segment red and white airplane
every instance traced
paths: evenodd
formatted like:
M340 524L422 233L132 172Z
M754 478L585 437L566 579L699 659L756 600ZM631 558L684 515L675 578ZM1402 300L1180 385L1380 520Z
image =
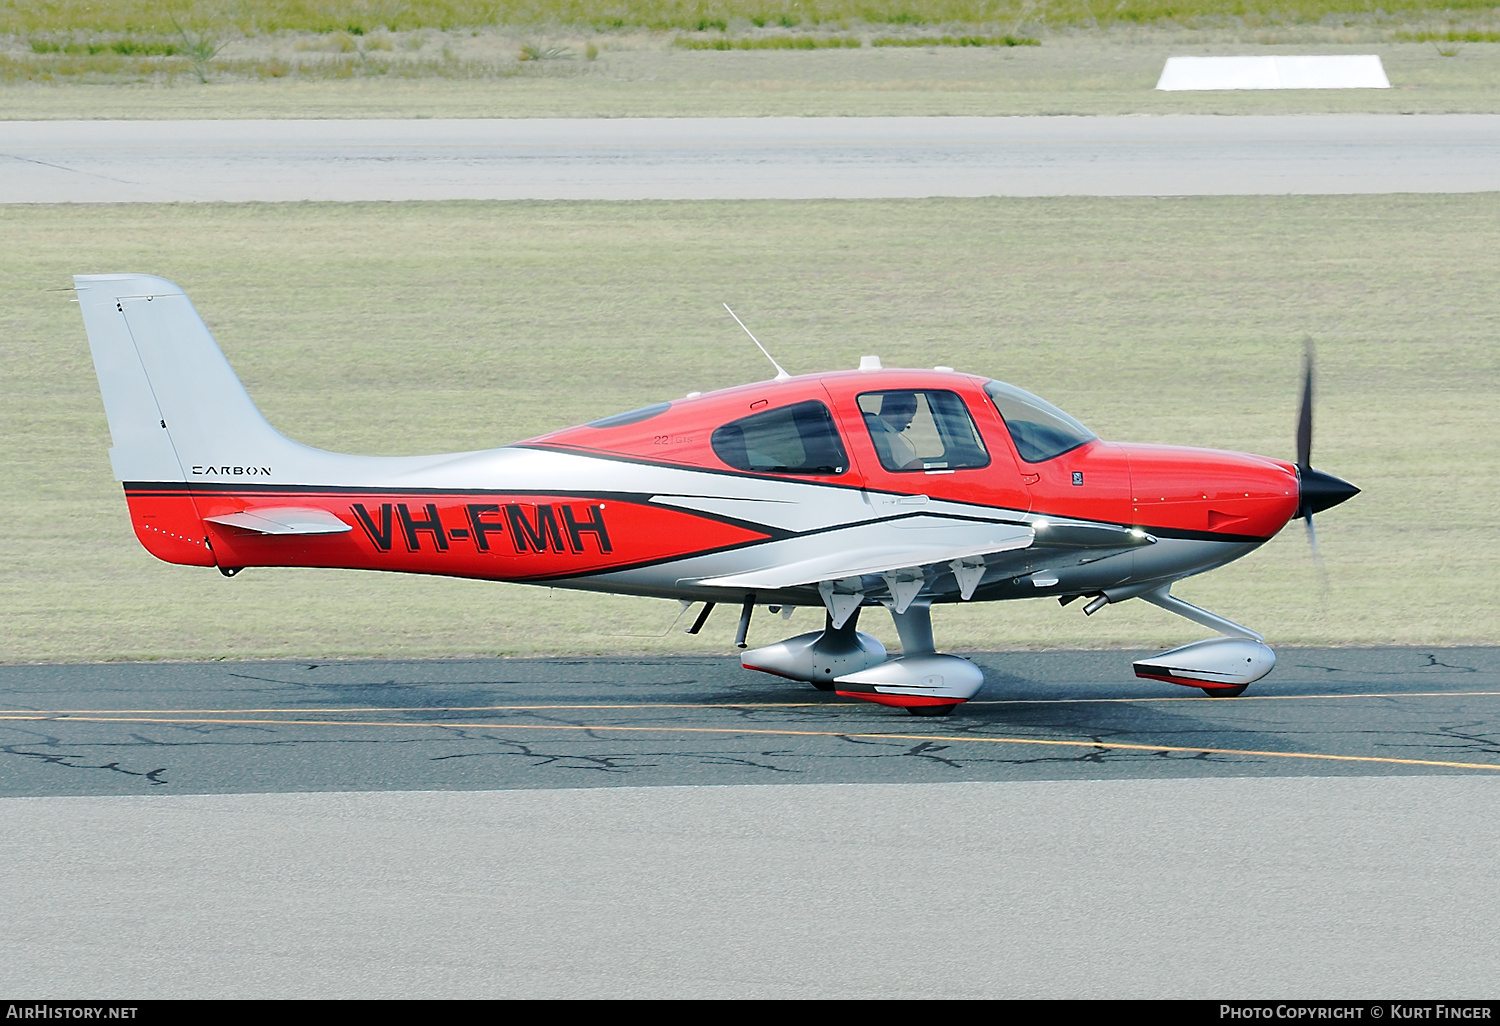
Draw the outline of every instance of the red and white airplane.
M427 456L365 457L314 450L281 436L260 414L185 294L171 282L145 275L85 275L74 278L112 435L111 459L141 544L161 560L234 573L251 566L336 567L447 575L702 602L690 634L700 630L716 602L740 605L736 645L744 650L753 608L821 607L825 628L742 653L744 666L923 715L944 715L979 691L982 672L965 658L935 652L931 624L933 604L1054 596L1091 614L1108 604L1139 597L1220 634L1134 664L1136 674L1231 697L1270 671L1276 658L1259 633L1171 596L1172 583L1244 557L1285 526L1352 497L1358 488L1311 468L1311 365L1306 374L1295 462L1224 451L1105 442L1055 406L1010 384L945 369L896 371L867 356L856 370L776 379L658 404L491 450ZM862 610L879 604L891 611L903 653L891 659L878 639L855 629Z

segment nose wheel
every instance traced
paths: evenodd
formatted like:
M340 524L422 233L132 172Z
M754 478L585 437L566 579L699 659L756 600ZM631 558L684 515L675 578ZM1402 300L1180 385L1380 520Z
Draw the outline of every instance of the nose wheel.
M1200 688L1207 696L1215 698L1231 698L1240 696L1249 687L1247 683L1228 687Z
M910 715L922 717L945 717L951 715L959 704L950 704L946 705L912 706L905 707Z

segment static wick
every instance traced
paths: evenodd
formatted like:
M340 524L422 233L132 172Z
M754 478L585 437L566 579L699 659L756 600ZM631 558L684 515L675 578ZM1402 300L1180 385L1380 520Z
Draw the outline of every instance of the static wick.
M777 372L774 380L783 380L792 376L779 364L726 303L724 303L724 308L746 333L775 368Z

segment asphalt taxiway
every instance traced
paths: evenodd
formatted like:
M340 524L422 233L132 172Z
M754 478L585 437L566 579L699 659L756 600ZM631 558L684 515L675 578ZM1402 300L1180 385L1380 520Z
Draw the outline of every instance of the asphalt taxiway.
M0 989L35 997L244 997L883 996L1395 998L1493 994L1500 982L1500 897L1492 883L1500 834L1500 649L1282 650L1277 671L1239 699L1214 699L1129 677L1127 652L979 654L990 681L981 696L950 719L923 720L769 679L721 658L39 666L0 667L0 946Z
M1349 115L1234 116L487 119L0 122L0 203L490 199L569 199L578 200L888 198L940 196L1149 196L1493 191L1500 188L1500 115Z
M980 697L946 719L921 718L744 670L732 658L490 660L486 661L144 664L0 667L0 796L174 794L340 790L450 790L796 783L865 783L1500 772L1500 648L1459 650L1355 649L1282 650L1277 670L1239 699L1208 698L1199 690L1137 680L1130 675L1131 652L988 653L975 656L989 680Z

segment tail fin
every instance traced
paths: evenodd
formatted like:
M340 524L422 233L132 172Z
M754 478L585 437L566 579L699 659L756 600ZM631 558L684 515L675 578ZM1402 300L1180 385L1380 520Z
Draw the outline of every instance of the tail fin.
M115 475L120 482L177 482L204 479L206 469L211 477L279 479L278 465L288 470L312 451L279 434L258 411L184 292L170 281L147 275L78 275L74 279L113 441L110 457Z

